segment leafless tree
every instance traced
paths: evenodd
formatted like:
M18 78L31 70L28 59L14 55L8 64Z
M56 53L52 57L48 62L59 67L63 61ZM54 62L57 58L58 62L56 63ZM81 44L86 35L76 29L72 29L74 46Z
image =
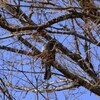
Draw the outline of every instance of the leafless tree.
M23 99L32 100L51 100L49 99L57 100L61 100L58 95L61 94L65 97L66 100L77 98L84 93L84 89L81 90L81 86L100 97L100 38L100 1L98 0L0 0L0 59L0 99L5 100L25 100ZM41 61L49 54L42 53L42 47L53 39L55 40L54 44L55 52L55 60L50 61L52 75L49 80L44 80L44 76L45 68L43 66Z

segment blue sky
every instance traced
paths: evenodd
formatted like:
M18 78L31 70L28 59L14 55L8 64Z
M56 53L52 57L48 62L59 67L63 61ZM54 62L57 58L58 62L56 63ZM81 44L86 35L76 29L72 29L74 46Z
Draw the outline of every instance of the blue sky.
M82 91L82 95L81 92L79 95L78 92L80 92L78 89L73 92L74 91L67 91L69 90L64 91L66 90L59 92L57 92L58 100L66 100L64 95L68 96L68 93L74 92L73 93L75 92L75 94L67 99L70 100L100 100L100 98L94 94L87 90L81 87L80 90ZM72 49L72 45L71 47L69 46L72 41L71 35L70 37L68 36L58 36L58 38L57 37L56 35L57 40L58 39L59 39L60 42L64 40L65 38L65 44L62 45L65 45L67 48ZM25 68L23 69L28 70L32 70L30 69L34 66L32 65L31 64L27 66L28 65L25 66L24 64L24 67L17 64L14 66L19 69ZM14 56L12 55L11 57L11 53L6 52L5 54L3 51L3 55L4 53L7 61L8 59L8 62L10 58L10 61L12 57L12 61L16 61L16 59L14 59L15 55ZM35 93L28 93L28 94L27 98L24 99L23 97L23 100L34 100L32 99L36 97ZM4 41L1 43L5 45L10 43L11 41L11 43L15 41L16 40L12 40L8 39L10 40L4 42ZM95 64L95 66L98 66L99 61L97 64L97 62L95 63L96 60L95 59L93 64ZM51 19L53 19L53 17L56 17L52 14L50 18L49 17L49 21ZM26 60L26 57L23 62L28 62L28 56ZM36 17L36 15L34 15L32 19L33 19L33 22ZM13 45L16 46L18 49L19 45L19 44L15 44L17 45ZM13 80L15 81L16 84L16 78L15 76ZM13 74L17 76L19 75L17 74ZM17 94L16 96L19 96L19 98L21 97ZM52 92L51 95L53 98ZM37 20L35 20L36 22L37 24ZM23 78L24 80L24 76L22 76ZM49 100L53 100L55 99L51 99ZM26 46L25 49L27 50L29 49L26 49ZM39 71L38 67L37 70ZM58 13L57 17L59 15ZM63 22L62 22L63 24L65 23ZM68 24L70 25L71 24L67 23ZM56 27L58 26L56 25L55 25ZM21 47L24 48L24 46ZM30 58L29 61L31 61ZM75 95L76 98L74 98ZM43 100L43 99L44 98L40 99ZM19 59L18 55L17 56ZM32 62L33 64L33 59ZM5 33L4 35L6 35ZM94 50L93 52L95 52ZM6 34L6 31L5 32ZM98 51L99 53L99 50ZM8 77L9 79L9 76Z
M91 91L87 91L87 93L82 95L80 98L80 100L100 100L100 97L99 97L96 95L92 93L89 92Z

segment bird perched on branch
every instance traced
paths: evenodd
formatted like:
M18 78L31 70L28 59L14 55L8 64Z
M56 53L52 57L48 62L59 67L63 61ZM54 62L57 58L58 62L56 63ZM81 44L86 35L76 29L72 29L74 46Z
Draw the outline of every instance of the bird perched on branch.
M45 66L45 73L44 78L45 80L49 80L51 76L51 66L53 61L55 61L55 54L56 50L55 49L55 45L56 41L53 39L49 41L44 45L44 47L42 49L42 58L41 56L42 60L42 64L44 68Z

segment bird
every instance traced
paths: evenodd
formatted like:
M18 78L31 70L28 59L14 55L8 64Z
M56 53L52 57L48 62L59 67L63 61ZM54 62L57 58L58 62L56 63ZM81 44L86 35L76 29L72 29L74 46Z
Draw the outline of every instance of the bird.
M49 41L43 46L42 51L42 64L45 69L44 80L49 80L51 77L51 66L53 61L55 61L55 51L56 53L55 47L55 43L56 43L54 39L53 39Z

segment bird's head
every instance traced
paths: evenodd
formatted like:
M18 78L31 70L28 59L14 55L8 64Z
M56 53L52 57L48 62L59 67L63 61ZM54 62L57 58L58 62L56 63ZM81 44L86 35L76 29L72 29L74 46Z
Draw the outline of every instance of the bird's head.
M44 46L42 50L42 51L45 50L52 51L54 48L56 41L57 40L53 39L49 41L44 45Z

